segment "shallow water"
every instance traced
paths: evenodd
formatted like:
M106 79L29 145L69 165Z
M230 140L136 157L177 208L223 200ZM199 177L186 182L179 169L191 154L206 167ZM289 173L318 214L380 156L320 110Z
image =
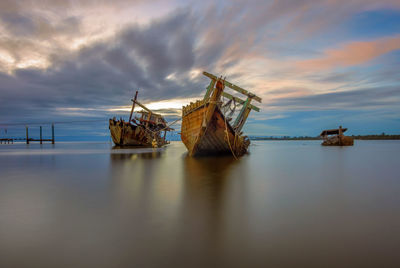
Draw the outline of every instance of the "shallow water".
M110 143L73 143L0 145L0 267L242 267L399 267L400 263L400 216L399 212L400 198L400 141L356 141L354 147L321 147L318 141L252 141L249 154L236 161L230 157L188 158L183 143L173 142L163 149L112 149Z

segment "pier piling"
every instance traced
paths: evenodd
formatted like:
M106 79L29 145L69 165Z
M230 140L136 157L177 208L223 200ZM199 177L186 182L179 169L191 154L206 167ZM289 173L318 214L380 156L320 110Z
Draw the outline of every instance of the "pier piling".
M54 127L54 122L52 125L52 144L55 144L55 140Z
M28 126L26 126L26 144L29 144L29 137L28 130Z
M19 137L4 138L0 138L0 144L7 143L14 143L14 141L25 141L28 145L32 142L40 142L40 144L43 144L43 142L50 142L53 144L55 144L55 128L54 123L52 123L51 128L52 135L51 139L49 139L43 138L43 127L41 126L39 126L39 135L40 135L39 139L31 138L29 136L29 126L27 125L25 125L25 133L26 137L25 138Z

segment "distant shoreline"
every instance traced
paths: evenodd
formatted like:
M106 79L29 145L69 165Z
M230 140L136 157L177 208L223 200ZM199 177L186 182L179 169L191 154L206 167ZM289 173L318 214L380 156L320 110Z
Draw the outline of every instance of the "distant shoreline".
M318 136L318 137L303 136L295 137L286 136L278 137L270 136L268 137L250 137L250 140L322 140L322 138ZM383 134L379 135L353 135L349 136L355 138L353 139L362 140L400 140L400 134L398 135L390 135Z

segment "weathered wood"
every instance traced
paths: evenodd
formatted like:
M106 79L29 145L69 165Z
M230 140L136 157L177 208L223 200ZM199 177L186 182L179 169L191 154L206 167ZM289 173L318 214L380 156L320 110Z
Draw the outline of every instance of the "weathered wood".
M240 93L252 98L257 101L261 103L262 99L254 94L250 92L225 80L224 81L225 86L226 86L236 91L240 92ZM215 80L219 79L217 77L207 72L203 72L203 74L211 79Z
M245 101L237 97L231 95L231 94L224 92L223 91L222 95L227 98L231 100L233 100L238 103L242 105L246 102ZM260 111L260 108L257 107L251 104L249 104L249 108L258 112Z
M211 79L209 86L208 85L207 90L204 96L204 100L205 100L209 99L210 96L212 91L213 91L216 80L215 79Z
M118 121L114 118L109 120L109 128L112 139L115 145L120 146L133 146L160 147L169 143L166 139L166 132L173 130L167 126L166 122L160 114L154 113L149 109L138 101L137 100L137 91L134 100L132 98L133 104L129 121L125 122L122 118ZM143 116L137 121L132 119L132 115L135 104L139 105L145 111L139 111ZM164 136L160 135L163 130L164 132ZM151 119L152 115L154 115L154 120Z
M241 156L246 152L250 142L248 138L237 134L231 126L226 120L219 107L220 103L220 99L224 88L223 80L217 82L216 86L209 101L199 101L194 104L190 104L184 108L185 113L182 118L181 133L181 138L188 150L190 156L193 156L207 154L218 154L231 153L235 156Z
M51 138L52 144L55 144L55 135L54 126L54 122L52 125L52 140Z
M232 150L236 157L245 154L250 143L247 137L235 134L235 132L227 121L225 125L225 119L222 113L218 107L215 108L215 111L210 121L207 125L204 133L203 121L204 116L208 108L208 104L200 108L190 112L182 118L181 138L187 149L190 156L195 156L211 154L232 154Z
M323 130L320 135L320 136L324 136L329 135L339 134L339 129L331 129L327 130ZM347 128L342 128L342 133L343 133L347 131Z
M131 110L129 120L130 123L132 121L132 117L135 105L135 104L137 100L138 91L137 90L133 101Z
M251 98L247 98L247 99L243 105L243 106L233 126L233 129L234 127L235 131L240 132L246 121L249 114L251 110L251 108L249 108L250 103L252 99Z
M245 90L211 74L204 72L203 74L212 79L203 100L188 104L182 108L182 113L181 138L188 150L190 156L206 154L212 154L231 153L235 158L246 153L250 142L247 136L242 136L241 130L251 110L259 111L261 109L249 103L254 99L261 102L261 98ZM229 121L220 110L223 103L221 100L221 95L242 105L242 109L236 121L235 128L230 125ZM225 85L247 96L247 100L245 101L228 93L224 92Z
M28 130L28 126L26 126L26 144L29 144L29 137Z
M197 136L197 138L190 153L191 155L196 153L197 149L206 130L206 128L209 123L210 122L216 108L217 108L218 102L220 98L224 88L224 83L220 80L218 80L210 98L208 106L203 117L202 126Z
M113 141L115 145L120 146L137 146L152 147L153 139L156 139L157 148L169 143L161 135L159 131L153 132L144 125L136 125L126 122L122 121L117 121L113 119L109 119L109 127L111 136Z
M53 145L54 143L55 145L55 137L54 126L54 122L52 125L52 138L50 139L43 139L42 130L42 126L39 127L40 132L39 133L40 136L39 139L29 138L29 129L27 125L25 126L26 130L26 136L25 141L26 139L26 144L30 144L31 141L37 141L41 144L45 141L51 141ZM25 140L22 138L20 139L15 139L18 140ZM9 139L12 140L12 144L14 139Z
M136 99L136 101L132 99L130 100L134 102L135 102L135 103L145 110L150 113L152 113L152 111L138 101Z
M342 128L342 126L338 126L340 127L337 129L326 130L322 131L320 135L324 140L321 145L326 146L351 146L354 144L354 140L352 137L344 136L343 133L348 129L346 128Z

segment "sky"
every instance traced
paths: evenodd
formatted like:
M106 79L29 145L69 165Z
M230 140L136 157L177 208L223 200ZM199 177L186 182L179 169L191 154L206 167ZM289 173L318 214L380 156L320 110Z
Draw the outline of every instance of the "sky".
M317 136L323 129L336 128L340 125L349 128L348 134L400 133L400 0L340 0L218 1L142 0L124 1L88 0L84 1L50 0L0 0L0 136L21 136L27 123L35 136L39 125L43 124L48 134L48 122L56 122L56 137L63 139L101 140L109 139L108 118L118 117L128 118L133 94L138 89L140 101L165 115L168 121L172 121L180 117L180 107L203 96L210 79L202 75L203 70L226 78L227 80L262 97L262 103L255 103L262 111L251 113L244 129L245 134L256 136ZM179 131L179 124L174 127Z

